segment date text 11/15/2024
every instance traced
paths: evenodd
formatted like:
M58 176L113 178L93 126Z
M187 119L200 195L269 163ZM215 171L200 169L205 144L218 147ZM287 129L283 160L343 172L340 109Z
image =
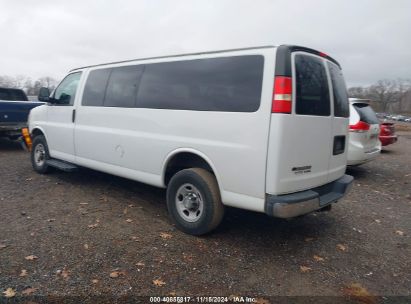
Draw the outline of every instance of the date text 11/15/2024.
M193 297L185 296L168 296L150 297L150 303L257 303L258 299L253 297L241 296L233 296L235 295L227 297L223 296L197 296Z

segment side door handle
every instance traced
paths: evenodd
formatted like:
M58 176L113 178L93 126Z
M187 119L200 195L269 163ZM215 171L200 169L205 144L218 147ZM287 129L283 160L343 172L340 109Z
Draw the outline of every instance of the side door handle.
M72 121L74 124L76 116L76 111L77 110L73 109L72 114Z

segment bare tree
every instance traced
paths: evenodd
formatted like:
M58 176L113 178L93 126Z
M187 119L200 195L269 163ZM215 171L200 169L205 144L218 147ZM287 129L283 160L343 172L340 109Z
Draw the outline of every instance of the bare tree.
M348 89L348 91L349 97L362 98L366 98L366 97L368 93L367 89L363 87L352 87Z
M14 77L6 75L2 75L0 78L0 87L15 88L19 88L25 91L27 95L37 95L41 87L48 87L51 91L55 88L57 84L57 80L53 78L48 76L42 77L38 79L33 82L31 78L23 75L18 75Z
M42 85L51 89L53 89L56 85L57 81L53 78L48 76L43 77L39 78L39 80L42 84Z
M27 77L25 81L23 86L23 90L25 91L27 95L34 95L33 92L33 85L32 81L30 77Z
M13 77L5 75L1 76L0 77L0 86L3 87L15 87L15 81Z
M383 112L387 112L389 105L399 102L397 89L398 89L397 81L393 80L383 79L385 80L380 80L375 84L369 87L369 95L373 101L379 104Z
M411 81L403 79L392 80L388 79L383 79L385 80L380 80L375 84L368 87L355 87L348 89L350 97L354 97L363 98L369 99L374 102L378 109L383 112L404 111L408 109L411 105L409 104L411 101L408 97L410 95L411 87Z
M398 79L398 89L399 99L398 110L401 112L406 111L410 111L411 109L411 80L409 79Z
M25 82L26 82L27 77L23 75L16 75L18 76L14 77L14 83L13 85L14 87L23 89L24 87Z

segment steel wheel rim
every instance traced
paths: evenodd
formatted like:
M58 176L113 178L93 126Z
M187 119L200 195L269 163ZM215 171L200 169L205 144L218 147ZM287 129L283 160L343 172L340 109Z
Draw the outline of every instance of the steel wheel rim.
M175 200L176 208L178 213L185 221L190 222L195 222L199 220L203 213L204 205L203 199L200 191L193 185L189 183L186 183L179 187L176 193Z
M41 167L42 166L43 166L46 160L46 153L45 148L43 144L37 144L34 151L34 160L37 166Z

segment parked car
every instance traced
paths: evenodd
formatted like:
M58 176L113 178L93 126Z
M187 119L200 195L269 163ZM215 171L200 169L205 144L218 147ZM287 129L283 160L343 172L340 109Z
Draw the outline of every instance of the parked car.
M39 99L49 103L32 110L29 120L30 137L26 132L25 140L29 143L32 138L31 161L35 171L46 174L52 166L69 171L82 166L102 171L167 189L167 206L172 220L178 228L189 234L200 235L213 230L222 221L225 205L261 212L273 217L290 218L329 207L347 193L353 180L352 176L346 175L346 141L349 111L345 84L339 64L326 54L305 47L291 46L269 46L243 49L144 59L85 67L72 70L49 97L48 89L41 89ZM330 98L330 89L335 98Z
M380 124L380 130L379 139L381 142L382 146L386 146L394 143L397 142L398 139L396 135L395 134L395 128L393 123L385 122L384 122Z
M375 113L369 104L369 100L363 99L351 98L349 99L350 109L349 142L348 147L348 153L347 157L348 165L360 165L376 158L381 153L381 143L379 139L380 129L380 123Z
M29 101L26 95L23 90L11 88L0 88L0 137L7 137L11 139L16 139L21 136L21 129L27 126L27 118L29 113L31 109L37 106L45 104L42 102L33 102Z
M388 114L384 113L379 113L377 112L375 113L376 115L379 119L383 119L387 118Z
M390 117L392 118L390 119L397 121L406 121L407 117L402 115L394 115Z

